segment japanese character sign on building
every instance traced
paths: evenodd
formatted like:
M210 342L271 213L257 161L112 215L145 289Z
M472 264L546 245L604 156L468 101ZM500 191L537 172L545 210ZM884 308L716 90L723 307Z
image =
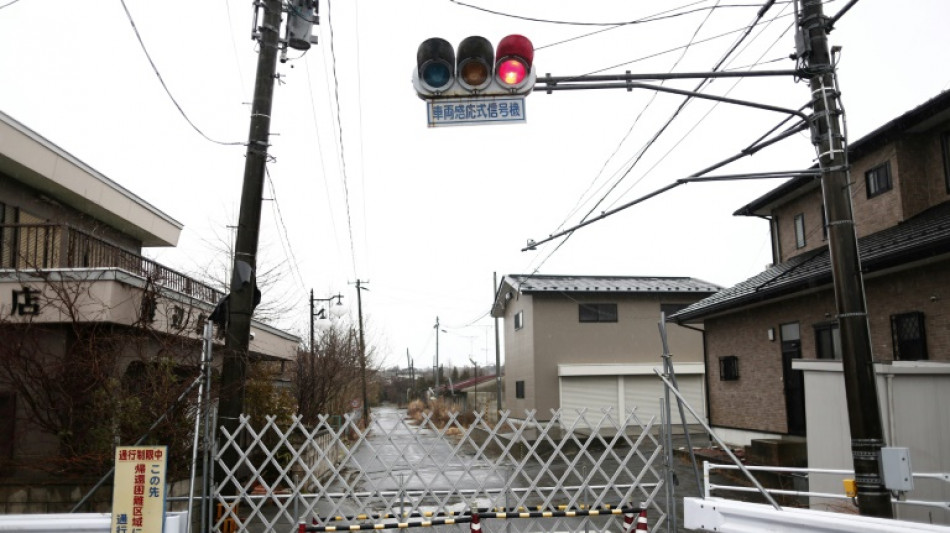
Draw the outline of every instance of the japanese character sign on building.
M165 510L167 446L121 446L116 448L115 471L111 533L161 533L163 529Z
M428 121L429 127L442 126L482 124L493 123L522 123L526 121L524 102L524 96L512 97L487 97L431 100L427 102Z
M38 298L40 291L24 286L20 290L12 289L12 298L11 315L18 315L22 316L33 315L38 315L40 311Z

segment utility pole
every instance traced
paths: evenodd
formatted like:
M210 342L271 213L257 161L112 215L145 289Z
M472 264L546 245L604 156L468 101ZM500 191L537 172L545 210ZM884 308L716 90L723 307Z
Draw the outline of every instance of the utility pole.
M407 362L410 379L410 391L414 391L415 387L414 376L414 372L412 360L410 354L408 347L406 351L407 358ZM407 401L408 404L408 398Z
M502 410L502 381L500 373L500 342L498 322L498 318L496 315L493 320L494 322L495 348L495 364L496 386L496 397L497 411L499 415ZM497 272L493 272L493 301L497 296L498 287L497 276Z
M813 97L812 134L818 153L835 295L837 316L841 339L844 377L851 437L851 445L860 514L888 518L893 516L889 492L885 489L881 476L881 448L884 444L883 431L871 350L864 287L851 204L851 191L846 142L839 123L841 113L832 62L827 41L827 23L820 0L803 0L800 24L805 50L800 51L806 59L806 71L810 74L809 83Z
M440 396L439 395L439 332L440 328L439 317L436 317L436 322L434 327L436 332L435 336L436 340L435 365L435 377L434 375L435 391L436 397Z
M356 283L358 308L359 330L359 343L360 357L361 377L362 399L362 410L364 423L368 428L369 420L369 412L366 373L366 359L364 338L363 319L361 303L361 294L362 290L369 290L361 285L366 282L357 279Z
M228 300L228 317L226 341L222 370L222 382L219 416L223 425L233 432L238 427L239 417L243 411L251 320L256 290L256 257L258 246L262 198L269 142L271 113L278 53L282 6L280 0L260 0L264 10L263 23L259 28L260 50L258 60L242 193L236 239L231 285Z

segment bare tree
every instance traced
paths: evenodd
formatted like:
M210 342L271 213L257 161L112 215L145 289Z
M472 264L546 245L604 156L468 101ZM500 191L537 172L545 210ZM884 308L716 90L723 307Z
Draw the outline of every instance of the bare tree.
M108 320L111 313L119 311L98 297L93 288L99 280L87 273L36 271L22 274L22 286L29 296L18 305L29 305L28 314L4 313L0 317L0 387L16 394L17 403L25 407L16 427L21 452L12 466L22 471L45 472L58 475L99 473L111 461L114 444L130 444L137 440L156 419L167 412L167 417L146 442L168 444L172 456L184 459L170 462L174 470L186 467L191 431L190 404L175 401L197 376L200 345L196 335L156 328L152 318L159 307L169 305L150 282L143 291L130 293L131 304L138 316L130 326ZM56 441L55 449L43 449L42 442ZM39 321L39 317L55 317L53 321Z
M301 348L297 356L296 376L294 382L294 388L300 414L307 424L316 424L320 415L341 415L353 409L352 400L361 398L362 377L360 359L358 330L352 327L342 327L335 325L323 333L316 341L312 351ZM370 345L366 349L368 390L371 400L379 395L375 378L377 374L371 362L375 351Z
M275 255L268 252L266 243L257 254L258 261L256 277L258 287L262 292L261 302L254 310L254 318L268 324L272 324L293 312L295 297L291 289L291 285L283 282L291 277L290 266L286 261L275 262L271 260ZM230 282L233 265L233 239L215 232L212 239L202 239L212 252L209 260L190 274L227 294L230 292Z

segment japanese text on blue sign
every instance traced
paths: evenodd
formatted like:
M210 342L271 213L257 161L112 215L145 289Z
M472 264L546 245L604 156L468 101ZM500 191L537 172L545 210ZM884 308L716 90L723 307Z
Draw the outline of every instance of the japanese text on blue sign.
M526 118L523 95L516 97L486 97L474 98L429 100L427 103L428 121L429 126L439 126L462 125L497 123L512 123L525 122Z

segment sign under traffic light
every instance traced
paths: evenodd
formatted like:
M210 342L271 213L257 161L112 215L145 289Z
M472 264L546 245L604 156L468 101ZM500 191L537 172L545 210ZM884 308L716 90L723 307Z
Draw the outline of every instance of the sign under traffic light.
M420 45L417 52L417 64L413 74L413 84L419 97L425 100L467 97L527 95L533 89L536 77L532 63L534 50L531 40L521 35L509 35L501 40L495 50L486 38L479 36L466 37L455 50L449 42L441 38L429 38Z

